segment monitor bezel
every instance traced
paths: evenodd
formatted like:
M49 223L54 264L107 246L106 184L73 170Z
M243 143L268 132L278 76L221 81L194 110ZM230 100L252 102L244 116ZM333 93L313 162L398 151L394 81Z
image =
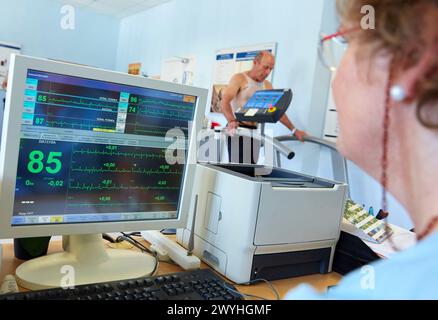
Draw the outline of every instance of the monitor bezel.
M6 99L0 157L0 239L63 235L152 230L160 230L166 228L181 228L186 226L191 204L191 189L197 158L197 133L202 127L208 93L205 89L150 79L119 72L100 69L76 64L20 55L12 55L8 82L9 86ZM11 220L13 212L18 162L22 114L24 107L24 95L27 73L30 69L101 81L111 82L124 85L148 88L186 95L197 96L197 101L194 116L194 121L190 129L188 160L185 172L177 219L144 221L94 222L88 223L11 226Z

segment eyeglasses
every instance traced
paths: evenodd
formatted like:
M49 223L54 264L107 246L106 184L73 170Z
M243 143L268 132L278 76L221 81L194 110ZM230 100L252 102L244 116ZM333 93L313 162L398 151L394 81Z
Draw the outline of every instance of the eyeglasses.
M333 34L329 35L321 35L321 38L319 42L318 52L319 58L322 64L331 71L334 72L336 71L339 65L346 50L348 43L344 36L349 33L358 30L358 28L354 28L343 31L339 31Z

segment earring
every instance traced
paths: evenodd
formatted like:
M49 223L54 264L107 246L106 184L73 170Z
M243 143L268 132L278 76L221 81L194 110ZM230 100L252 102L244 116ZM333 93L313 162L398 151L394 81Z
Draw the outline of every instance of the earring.
M404 101L407 97L406 93L403 87L399 85L396 85L391 88L390 93L392 100L396 102L400 102Z

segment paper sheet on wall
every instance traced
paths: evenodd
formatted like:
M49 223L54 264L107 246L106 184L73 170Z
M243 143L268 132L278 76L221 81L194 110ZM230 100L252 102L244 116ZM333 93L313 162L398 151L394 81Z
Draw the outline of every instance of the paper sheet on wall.
M236 73L240 73L245 72L251 69L253 64L253 60L247 60L245 61L238 61L236 64Z
M231 77L235 72L235 60L229 56L228 55L229 59L220 60L215 63L214 78L213 80L215 84L221 85L222 84L227 85ZM219 58L221 57L216 57Z
M193 85L195 73L196 65L196 58L192 57L186 58L175 57L163 60L161 70L160 80L176 83L188 85Z

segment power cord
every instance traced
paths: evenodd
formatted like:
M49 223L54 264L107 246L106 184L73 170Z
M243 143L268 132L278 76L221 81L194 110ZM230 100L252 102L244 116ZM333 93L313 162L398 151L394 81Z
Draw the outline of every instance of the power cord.
M144 252L154 255L155 253L151 251L151 250L135 239L134 239L132 234L128 234L121 232L122 235L117 238L116 241L118 243L123 242L121 241L126 241L130 243L137 248Z
M140 243L138 244L142 246L142 248L138 248L143 251L146 250L147 253L151 254L159 260L159 262L173 265L178 266L178 264L171 260L160 260L158 256L157 252L151 250L145 247ZM103 238L111 243L119 243L126 240L123 239L125 238L119 237L116 239L107 234L102 234ZM139 232L133 232L133 233L126 234L130 236L141 237L141 233ZM137 247L137 245L133 243L128 241L128 242ZM135 241L135 239L132 240Z
M115 239L108 234L102 234L103 239L107 240L111 243L120 243L124 241L128 242L137 248L144 252L154 255L154 252L153 252L142 244L133 238L134 236L138 236L141 234L136 232L127 234L128 233L121 232L122 235L118 237Z
M132 233L128 233L126 234L130 236L133 237L141 237L141 232L130 232ZM123 233L125 234L127 233Z
M279 293L269 281L265 279L256 279L249 282L237 284L235 285L242 286L250 286L250 285L262 282L266 283L269 286L276 296L276 300L281 300ZM224 281L224 287L225 285L226 289L232 292L240 295L244 297L253 298L261 300L271 300L266 298L254 295L249 294L245 294L237 291L230 287L228 283Z
M158 270L159 266L159 260L156 252L154 252L132 237L131 234L127 234L122 232L122 236L119 236L116 240L116 242L120 242L125 241L131 244L143 252L152 255L155 259L155 265L153 270L151 274L151 276L155 275ZM138 233L134 233L132 234L136 234Z
M159 266L159 260L156 252L151 251L151 250L135 239L132 237L141 234L136 232L127 234L122 232L120 236L115 239L111 237L111 236L107 234L102 234L103 238L111 243L120 243L124 241L128 242L129 243L138 249L142 252L146 254L149 254L155 258L155 265L153 270L151 274L149 275L151 276L155 275L158 270Z
M111 243L116 243L116 240L108 234L102 234L102 238L107 241Z

